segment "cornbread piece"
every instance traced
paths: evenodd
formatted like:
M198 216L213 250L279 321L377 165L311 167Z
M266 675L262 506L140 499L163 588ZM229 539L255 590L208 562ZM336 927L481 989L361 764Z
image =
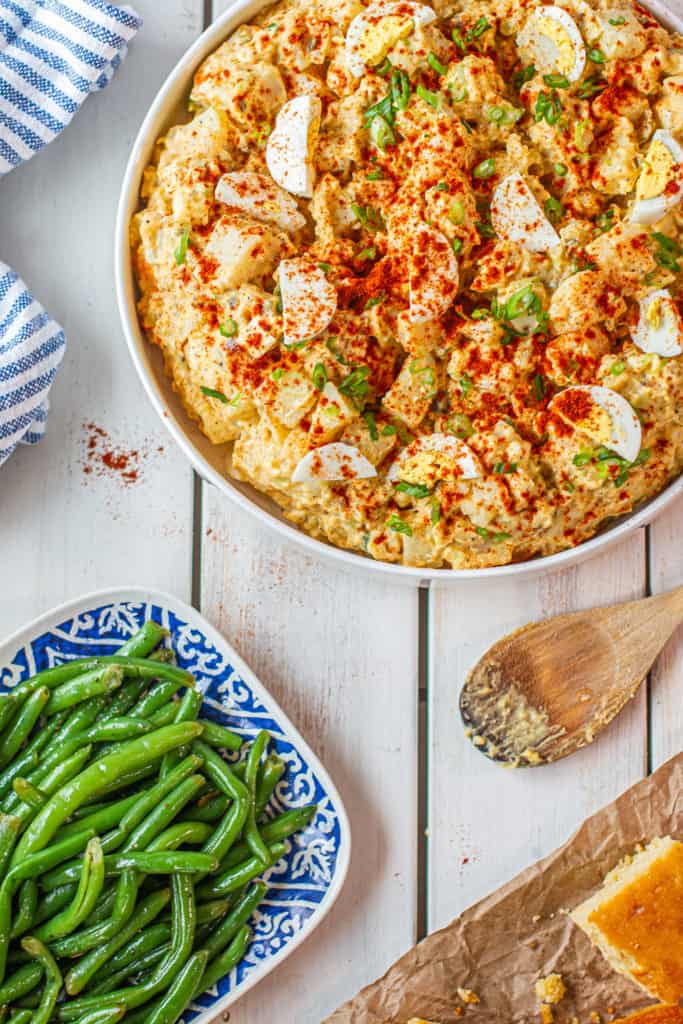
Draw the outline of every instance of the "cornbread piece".
M600 890L576 909L570 916L597 946L616 971L631 978L652 996L668 1003L676 1003L683 995L683 843L666 837L653 839L646 849L624 860L608 874Z
M564 997L566 993L566 989L562 976L556 973L552 973L546 977L540 979L536 982L534 987L535 993L540 1002L545 1004L554 1005L560 1002Z
M677 1005L664 1005L658 1004L636 1012L625 1018L622 1018L614 1022L614 1024L683 1024L683 1009Z
M470 989L462 988L457 988L457 995L462 1002L467 1005L478 1005L480 1002L480 998L475 992Z

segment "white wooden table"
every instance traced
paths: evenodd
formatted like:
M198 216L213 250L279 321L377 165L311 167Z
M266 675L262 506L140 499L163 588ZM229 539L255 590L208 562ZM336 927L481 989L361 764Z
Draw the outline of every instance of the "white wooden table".
M106 93L93 97L63 137L0 185L0 255L19 271L69 335L69 352L53 392L48 436L36 449L21 449L0 472L0 634L4 635L59 602L97 588L128 584L155 585L193 602L235 644L320 755L338 784L351 818L356 848L347 885L333 913L312 939L232 1010L232 1024L313 1024L377 975L424 933L445 924L462 909L565 840L584 817L680 749L683 722L680 682L683 638L673 640L645 690L598 745L563 763L537 771L507 772L488 762L464 739L457 708L459 688L468 667L497 636L542 615L631 598L682 582L683 550L677 531L683 517L683 504L606 555L569 570L532 580L435 586L429 592L356 577L284 543L196 479L153 413L136 378L119 326L113 287L112 240L117 194L128 152L145 111L166 74L213 14L210 0L135 0L146 22L121 72ZM125 486L115 474L83 473L89 422L107 430L113 444L140 451L140 480Z

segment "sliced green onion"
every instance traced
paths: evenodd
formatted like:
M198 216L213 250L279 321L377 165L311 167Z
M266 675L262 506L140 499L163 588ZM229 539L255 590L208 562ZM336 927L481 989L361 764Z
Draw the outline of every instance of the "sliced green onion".
M418 83L416 90L417 95L425 102L435 109L439 109L441 102L441 95L429 90L422 85Z
M238 333L238 324L234 319L228 318L224 323L220 324L219 329L221 335L230 338L235 337Z
M368 411L362 414L366 423L371 440L376 442L379 438L379 435L375 418L372 412Z
M462 239L456 237L452 239L451 243L451 247L454 254L457 255L461 252L463 244Z
M312 381L317 390L322 392L328 381L328 374L325 365L321 363L317 363L314 368L312 375Z
M473 177L480 179L490 178L495 172L496 162L495 164L495 159L490 157L480 162L473 170Z
M387 521L388 528L395 532L411 537L413 536L413 531L409 524L405 522L398 516L394 514Z
M591 48L588 52L588 56L591 61L598 64L603 64L606 62L606 58L604 54L600 49L596 48Z
M203 386L201 386L200 389L203 394L207 397L213 398L218 400L224 404L229 404L229 401L225 394L219 391Z
M545 211L551 222L557 222L564 216L564 209L560 201L553 197L549 197L545 203Z
M553 167L555 174L561 177L565 176L569 170L565 164L558 162L553 165Z
M463 224L465 216L465 210L462 201L458 200L454 200L449 211L449 218L454 224L461 225Z
M447 74L448 68L442 64L434 53L430 51L427 58L429 64L436 73L440 75Z
M390 145L396 144L396 137L390 124L382 115L375 115L370 123L369 128L370 138L377 148L383 151Z
M189 230L185 229L182 233L177 247L174 254L176 265L185 265L187 252L189 245Z
M569 79L565 76L560 74L547 74L543 76L544 83L552 88L559 89L567 89L570 85Z
M419 499L429 496L431 492L431 488L424 485L400 481L395 486L397 491Z

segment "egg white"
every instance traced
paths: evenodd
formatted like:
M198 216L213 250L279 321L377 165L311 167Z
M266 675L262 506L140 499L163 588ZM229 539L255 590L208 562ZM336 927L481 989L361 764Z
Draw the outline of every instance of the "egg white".
M296 97L284 104L277 115L274 128L267 141L265 155L267 168L275 182L289 193L311 199L315 182L315 170L312 154L317 138L322 108L320 99L311 93Z
M639 321L631 333L633 342L643 352L656 354L663 357L674 357L683 353L683 324L681 317L668 289L659 289L639 300ZM654 303L658 314L653 318L652 313Z
M337 293L335 287L328 280L322 268L306 257L284 260L280 262L277 272L282 304L284 335L285 344L294 344L315 336L322 332L328 325L334 316L337 308Z
M578 385L560 392L549 404L550 410L559 397L571 391L581 391L586 393L598 407L608 414L610 425L610 436L606 438L596 438L608 448L629 462L635 461L641 449L642 437L642 430L640 422L630 403L619 393L609 388L601 386ZM582 425L573 423L575 429L587 431Z
M495 188L491 204L491 222L496 233L505 240L519 243L530 252L541 252L548 251L561 244L560 238L545 214L525 180L519 173L514 172L503 179Z
M296 483L316 481L345 481L353 479L367 479L377 476L375 468L356 446L338 442L333 442L308 452L298 463L292 475L292 481Z
M440 232L421 221L416 228L413 240L413 247L409 263L409 318L412 323L422 323L437 319L443 315L450 306L457 293L459 284L459 273L457 259L447 238Z
M400 479L402 470L407 462L424 452L435 452L441 454L456 468L460 470L459 476L466 480L479 478L483 475L481 465L476 455L464 441L449 434L435 433L417 438L404 449L390 467L387 473L387 480L392 482Z
M559 6L551 5L536 8L525 23L516 40L518 48L531 55L538 71L542 73L560 73L565 75L571 83L579 80L584 70L586 63L586 48L579 28L569 13ZM571 68L565 67L557 40L556 35L564 46L566 42L571 48ZM545 19L554 23L554 33L549 34Z
M347 31L345 45L347 65L354 77L360 77L364 74L366 66L360 54L360 49L365 32L376 26L381 18L391 15L411 17L416 27L421 27L436 20L437 14L431 7L408 0L396 2L392 0L380 0L370 5L352 20Z
M298 208L296 201L285 191L278 186L266 175L248 171L228 172L221 177L216 186L215 195L217 200L229 206L240 210L262 222L272 224L285 231L290 232L300 230L306 223L305 218Z
M664 190L669 182L664 182L661 194L647 199L636 199L629 217L632 222L649 225L657 222L670 210L678 204L683 196L683 149L669 131L665 129L659 129L654 132L651 142L661 142L669 150L674 162L674 179L677 183L677 188L665 194Z

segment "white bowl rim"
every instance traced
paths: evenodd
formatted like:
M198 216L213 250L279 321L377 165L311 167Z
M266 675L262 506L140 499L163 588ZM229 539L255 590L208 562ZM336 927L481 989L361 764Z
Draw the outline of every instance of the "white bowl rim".
M158 604L167 610L172 610L203 633L212 644L228 658L240 676L273 713L282 727L283 734L304 757L333 802L339 823L340 835L338 862L333 882L318 910L312 927L302 929L287 945L270 957L239 986L196 1017L193 1024L207 1024L243 996L264 977L272 971L314 933L331 910L342 890L349 868L352 844L351 827L343 801L327 770L270 692L226 639L196 609L174 596L154 588L135 586L120 586L89 593L56 606L20 627L5 639L0 639L0 666L6 656L12 657L16 650L32 638L70 618L101 604L127 601Z
M129 238L130 218L139 205L140 182L149 151L158 136L169 96L183 78L189 81L198 64L241 24L274 0L236 0L233 4L202 33L176 64L159 91L139 130L124 174L115 227L115 280L118 306L124 333L133 362L149 398L165 426L199 475L262 523L317 556L332 560L348 569L387 577L399 582L426 585L433 583L455 583L465 579L481 580L508 577L536 576L568 567L608 549L638 529L648 524L673 503L683 491L683 474L679 475L658 494L631 513L580 545L551 555L480 569L438 569L407 566L376 560L318 540L289 524L274 512L266 511L239 490L226 475L217 472L190 440L168 406L151 371L143 358L144 347L149 345L138 321ZM658 0L647 0L646 5L660 21L683 33L683 18Z

